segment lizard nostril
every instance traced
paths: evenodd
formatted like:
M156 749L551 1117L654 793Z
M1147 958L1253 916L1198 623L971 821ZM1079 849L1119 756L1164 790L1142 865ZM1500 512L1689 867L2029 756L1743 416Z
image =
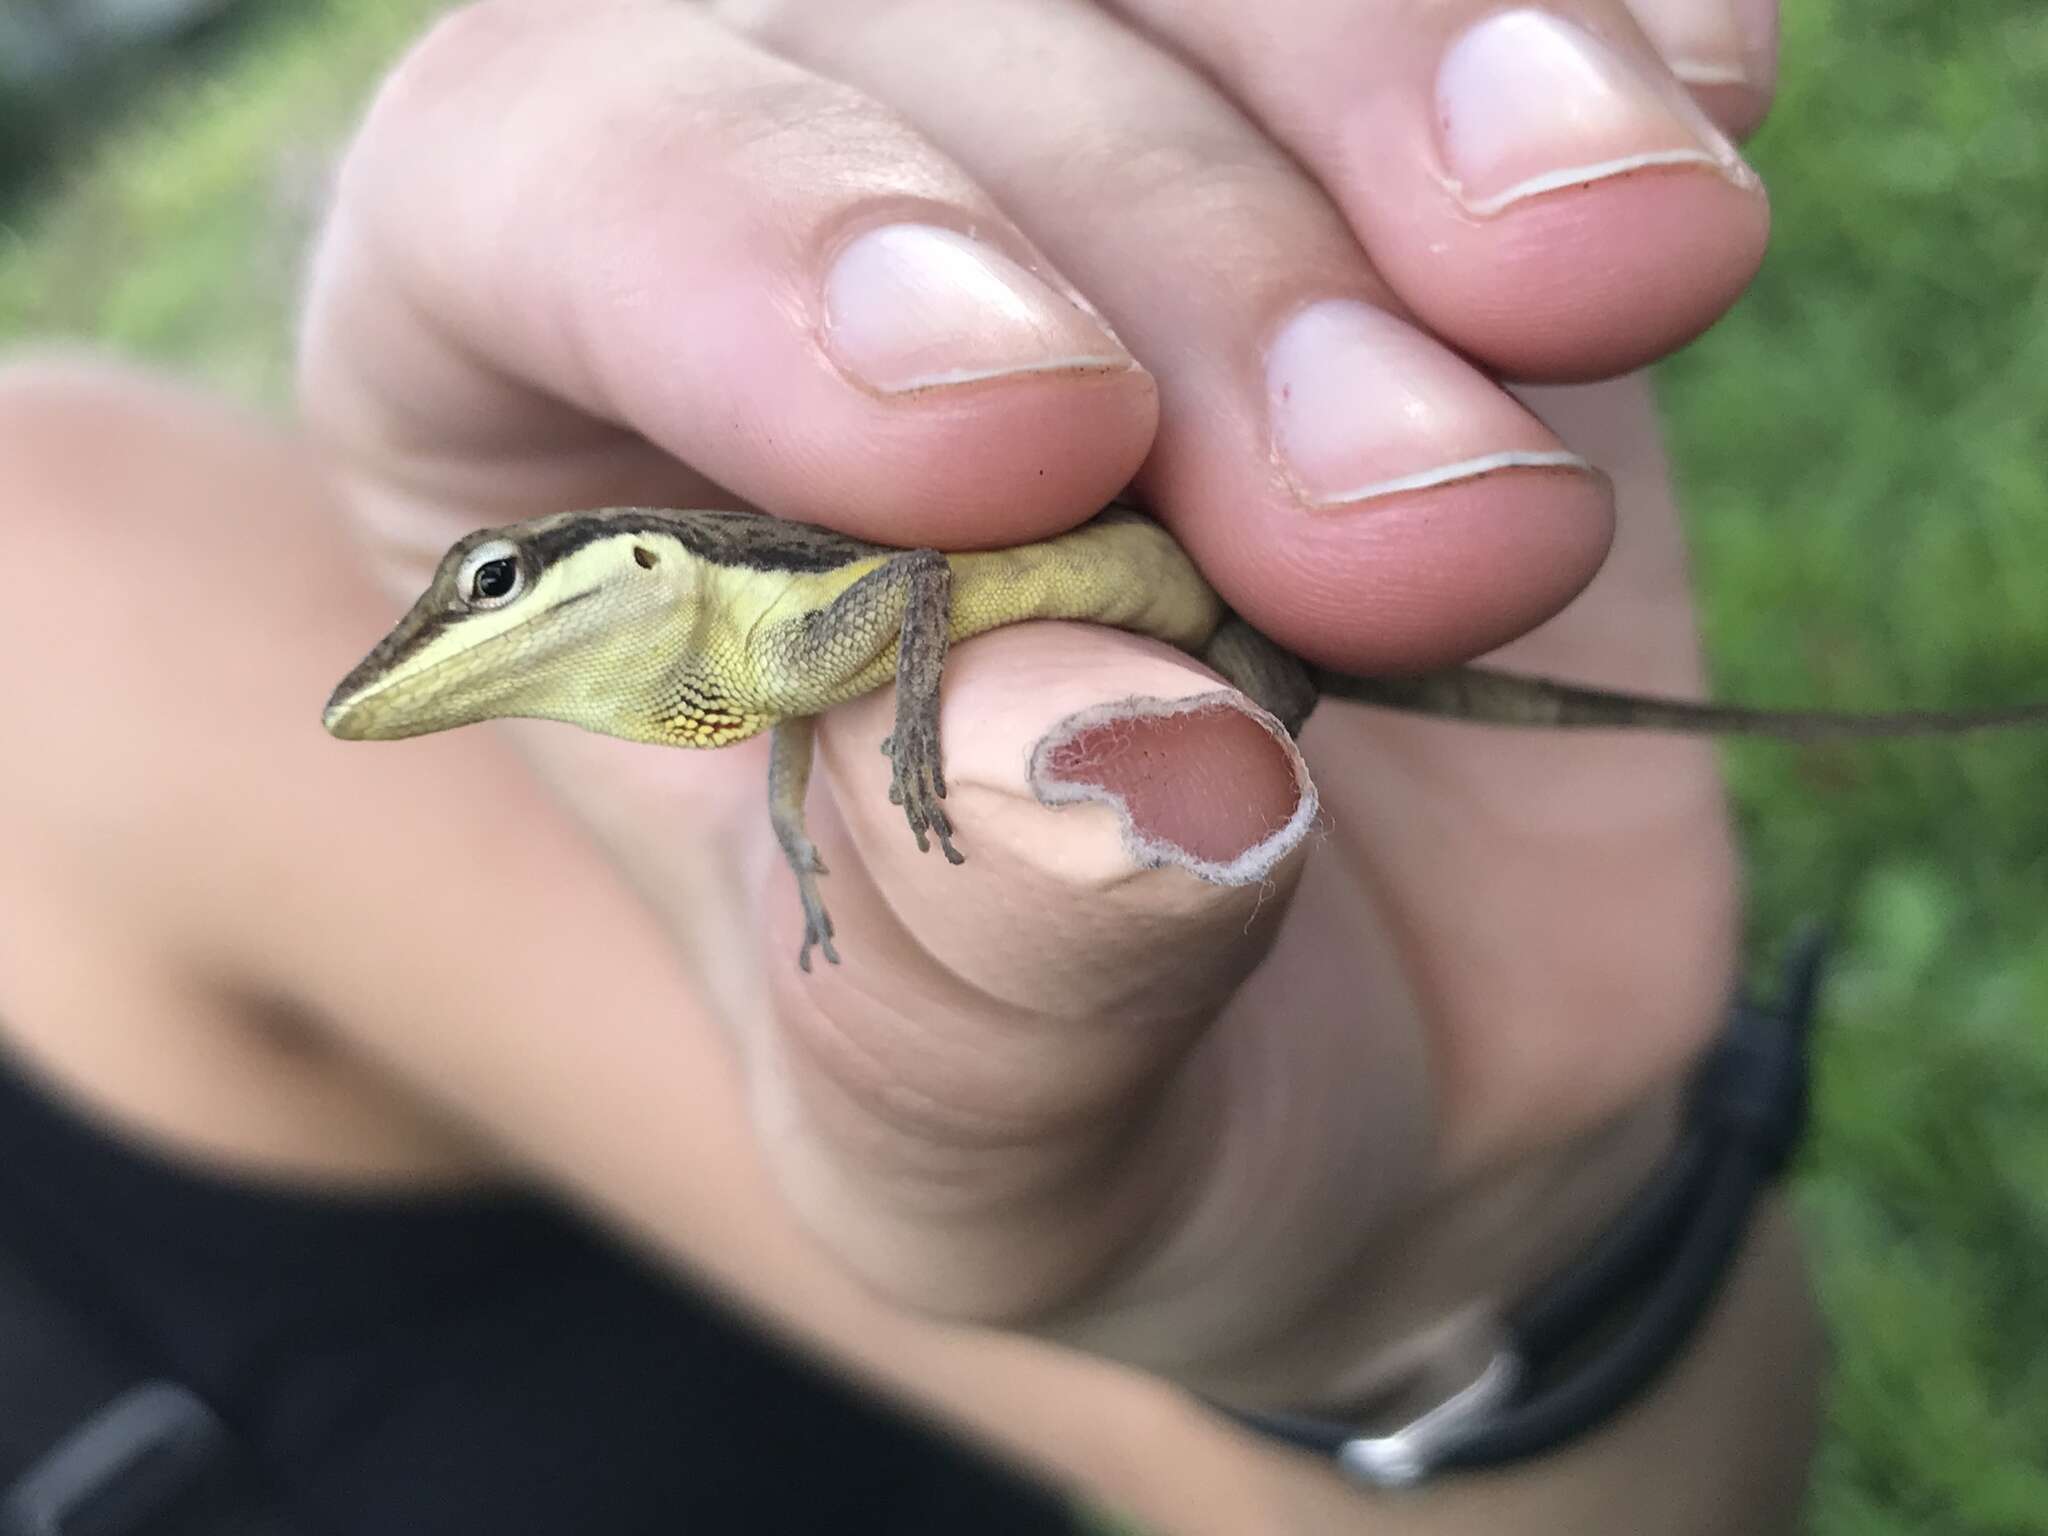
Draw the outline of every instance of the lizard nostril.
M636 563L643 569L653 569L658 562L658 557L653 551L643 546L636 545L633 549L633 557Z

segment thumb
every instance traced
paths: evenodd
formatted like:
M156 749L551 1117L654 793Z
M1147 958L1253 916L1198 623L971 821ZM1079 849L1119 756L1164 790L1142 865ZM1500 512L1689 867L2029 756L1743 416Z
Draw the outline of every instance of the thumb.
M889 763L877 748L893 721L887 691L834 713L819 732L819 774L811 795L812 832L832 873L822 884L845 963L803 974L791 962L802 927L790 874L772 866L761 890L775 1008L749 1058L786 1189L815 1231L874 1285L925 1310L989 1320L1041 1309L1072 1294L1148 1226L1143 1213L1180 1186L1176 1064L1268 948L1318 811L1301 755L1277 723L1190 659L1157 644L1093 627L1039 624L1003 630L962 647L948 663L940 726L960 867L920 851L888 793Z

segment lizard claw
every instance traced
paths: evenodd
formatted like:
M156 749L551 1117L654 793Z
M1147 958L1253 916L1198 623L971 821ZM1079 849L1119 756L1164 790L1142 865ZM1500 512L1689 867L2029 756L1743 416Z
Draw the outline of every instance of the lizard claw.
M939 803L946 793L935 723L899 719L897 729L885 744L894 764L889 793L891 803L901 807L921 852L929 851L933 834L949 863L962 864L965 858L952 843L952 824Z
M821 947L828 962L836 966L841 961L833 943L834 927L819 894L816 878L827 871L815 848L806 840L800 849L791 850L791 861L796 872L800 901L805 921L805 930L798 956L798 967L807 974L811 969L811 949Z
M805 916L805 932L800 947L798 961L799 968L807 974L812 970L810 955L813 947L820 947L829 963L837 966L841 961L833 942L833 926L821 903L817 900L815 890L803 892L803 904Z
M828 962L834 965L841 964L840 958L829 936L819 934L807 925L806 933L800 948L798 963L801 970L808 974L812 969L810 953L814 945L821 947Z

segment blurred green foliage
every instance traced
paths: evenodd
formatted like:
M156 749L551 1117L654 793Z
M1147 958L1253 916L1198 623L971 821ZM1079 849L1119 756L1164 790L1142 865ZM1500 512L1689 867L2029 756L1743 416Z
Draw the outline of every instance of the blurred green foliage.
M1777 232L1764 275L1733 315L1662 372L1718 691L1753 701L1958 704L2048 693L2048 71L2048 11L2035 0L1788 0L1781 104L1752 150L1773 189ZM1799 1178L1838 1354L1831 1423L1811 1516L1817 1536L2048 1532L2048 743L2030 736L1910 745L1729 750L1753 883L1752 930L1760 957L1806 913L1832 917L1841 939L1822 1046L1816 1130ZM175 75L128 102L53 193L0 219L0 337L91 338L259 402L283 403L297 269L339 142L379 69L437 7L424 0L310 1L251 16L217 69Z
M166 365L247 399L278 402L286 391L292 313L302 252L326 193L337 147L379 72L439 8L429 0L295 0L286 5L251 5L238 14L233 46L210 49L205 66L174 69L145 91L104 103L102 130L90 147L69 153L70 171L53 190L11 209L0 207L0 338L87 338Z
M1762 278L1730 318L1664 370L1663 391L1695 546L1717 689L1746 699L1963 704L2048 694L2048 10L2030 0L1788 0L1781 102L1752 152L1774 191L1774 243ZM1833 917L1842 939L1821 1048L1817 1124L1800 1184L1838 1354L1831 1425L1812 1515L1824 1536L2048 1531L2048 794L2048 744L2032 735L1882 747L1730 750L1760 944L1809 912Z
M109 104L123 101L169 67L203 66L215 41L232 47L232 28L221 24L242 0L0 0L0 205L49 172L67 142L93 134L102 123ZM271 0L272 4L300 3L296 0Z

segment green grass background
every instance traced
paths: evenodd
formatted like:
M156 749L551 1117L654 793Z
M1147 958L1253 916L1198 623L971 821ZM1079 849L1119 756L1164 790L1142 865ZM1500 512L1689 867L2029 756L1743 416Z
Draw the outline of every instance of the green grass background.
M2039 0L1788 0L1781 104L1752 150L1774 191L1777 232L1763 277L1727 321L1663 370L1663 389L1693 534L1717 689L1759 702L1970 702L2048 694L2048 9ZM1833 917L1842 938L1822 1040L1816 1131L1798 1177L1838 1351L1828 1435L1810 1515L1819 1536L2048 1532L2048 742L2023 737L1959 743L1729 751L1752 875L1754 948L1763 956L1803 913ZM435 7L426 0L299 0L257 11L230 41L94 114L106 126L31 198L0 212L0 338L89 337L261 403L283 401L297 266L340 139L375 75Z

